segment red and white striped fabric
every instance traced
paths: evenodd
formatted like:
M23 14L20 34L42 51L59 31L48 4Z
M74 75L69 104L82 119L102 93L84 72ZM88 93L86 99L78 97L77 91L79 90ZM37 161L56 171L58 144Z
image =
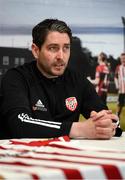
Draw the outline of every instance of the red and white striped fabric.
M70 142L70 139L66 136L62 137L48 140L32 140L28 139L18 140L16 139L3 141L3 142L0 146L0 179L43 179L41 180L48 179L60 180L75 179L125 179L125 151L110 151L100 150L82 149L78 148Z
M124 94L125 92L125 66L121 65L119 65L116 67L115 74L115 79L118 81L115 81L117 86L118 86L119 92L120 93Z

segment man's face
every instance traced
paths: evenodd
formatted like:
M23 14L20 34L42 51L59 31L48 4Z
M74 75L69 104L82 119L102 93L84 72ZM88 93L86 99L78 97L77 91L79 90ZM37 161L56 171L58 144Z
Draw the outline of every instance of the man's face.
M37 66L39 70L40 70L43 75L49 78L51 78L59 76L63 74L67 66L70 54L70 39L68 35L69 34L64 33L60 33L56 31L57 32L49 32L45 41L40 50L38 47L37 52ZM33 45L32 46L33 48Z
M125 55L121 55L120 59L121 61L121 63L124 67L125 65Z

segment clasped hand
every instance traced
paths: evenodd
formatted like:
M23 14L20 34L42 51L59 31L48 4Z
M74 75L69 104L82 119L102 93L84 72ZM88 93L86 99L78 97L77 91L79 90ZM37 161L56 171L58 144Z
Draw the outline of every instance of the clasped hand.
M70 137L77 138L77 137L81 137L89 139L111 139L115 134L117 125L118 117L117 115L113 114L111 110L103 110L99 112L92 111L88 120L81 122L74 122L71 129L70 133ZM116 121L116 123L113 122L113 120Z
M109 139L113 136L114 136L116 131L118 118L115 114L113 114L111 110L103 110L99 112L98 113L94 111L92 111L90 117L90 121L92 121L95 127L95 131L93 135L95 138L100 139ZM115 124L113 121L114 119L116 122Z

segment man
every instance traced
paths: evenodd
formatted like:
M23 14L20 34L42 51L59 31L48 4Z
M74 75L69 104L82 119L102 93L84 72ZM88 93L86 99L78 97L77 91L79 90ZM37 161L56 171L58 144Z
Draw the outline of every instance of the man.
M122 53L120 56L120 60L121 64L116 67L115 74L115 81L116 89L117 89L119 94L117 107L116 112L116 113L120 118L120 115L122 111L123 107L125 104L125 53Z
M0 127L2 127L0 133L3 138L46 138L57 137L67 135L72 138L83 137L90 139L109 139L115 135L117 125L111 120L114 119L117 123L118 117L111 112L101 101L92 85L88 80L69 70L67 66L70 55L70 47L72 34L70 29L65 22L55 19L47 19L34 26L32 33L33 39L32 48L32 52L36 60L28 64L15 68L9 70L6 74L1 83L1 113L3 117L1 121L2 125ZM82 113L87 120L84 122L79 122L79 115Z

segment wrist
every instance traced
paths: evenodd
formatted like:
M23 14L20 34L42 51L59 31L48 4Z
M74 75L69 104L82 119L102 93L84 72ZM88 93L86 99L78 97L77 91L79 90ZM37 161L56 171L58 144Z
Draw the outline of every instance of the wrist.
M71 129L69 135L71 138L85 137L84 136L84 122L74 122L71 127Z

